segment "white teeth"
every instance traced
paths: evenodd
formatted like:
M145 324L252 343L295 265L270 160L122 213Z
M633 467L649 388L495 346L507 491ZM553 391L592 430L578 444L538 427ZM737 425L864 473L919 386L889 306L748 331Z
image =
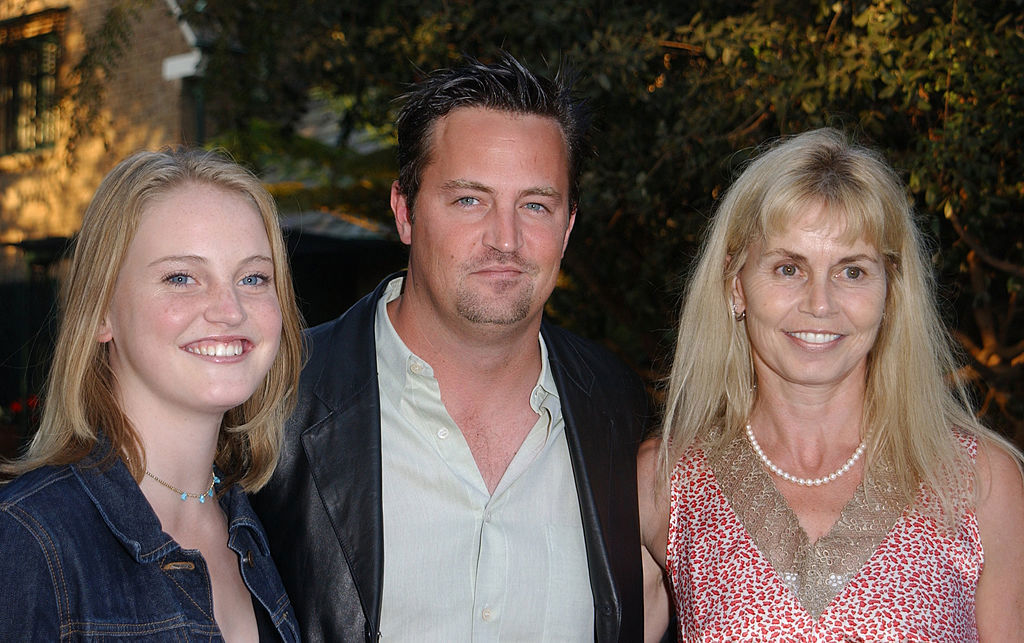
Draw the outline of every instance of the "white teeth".
M241 340L228 343L219 343L195 345L185 348L189 352L206 356L213 356L220 357L241 355L243 348L243 344Z
M802 341L813 344L824 344L836 340L842 336L838 334L802 332L795 332L790 335Z

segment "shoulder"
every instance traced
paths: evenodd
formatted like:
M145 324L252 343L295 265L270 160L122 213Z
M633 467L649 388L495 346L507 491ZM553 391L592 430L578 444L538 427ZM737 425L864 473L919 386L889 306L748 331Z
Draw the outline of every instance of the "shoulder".
M542 325L541 332L549 352L549 360L554 368L560 368L577 373L586 373L596 377L599 383L604 382L628 385L639 391L644 389L641 378L620 359L614 355L607 349L594 342L545 321Z
M78 521L82 516L83 503L89 502L69 466L57 467L44 467L30 471L0 487L0 541L3 545L4 556L0 556L0 587L6 587L0 600L0 614L5 613L12 603L33 610L40 609L33 601L42 601L53 596L53 589L63 575L62 560L72 530L69 521ZM33 579L30 593L24 579ZM7 627L4 617L0 615L0 626ZM47 602L48 609L55 607Z
M374 372L375 354L374 323L377 302L386 284L393 276L362 298L339 317L304 331L303 336L305 362L300 379L299 408L312 392L321 388L332 393L340 387L334 385L332 378L347 378L362 371Z
M1009 517L1004 509L1024 508L1024 480L1022 476L1020 454L998 442L989 440L979 439L977 443L977 452L976 461L978 488L978 508L979 518L989 514L988 509L992 509L991 513L993 518L1002 517Z
M375 312L378 293L374 291L361 299L339 317L304 331L304 340L307 350L307 370L319 362L324 362L337 353L355 350L352 340L368 335L372 338Z
M93 505L70 466L46 466L28 472L0 487L0 519L4 524L0 541L6 545L10 542L7 538L20 531L25 538L38 540L41 545L54 548L67 539L69 520L85 520L85 509Z
M652 419L651 403L644 381L619 359L606 349L563 329L544 323L541 332L547 348L549 364L563 404L563 409L570 406L575 412L584 404L589 404L603 413L623 421L614 424L625 430L624 436L634 445L649 429Z
M23 511L31 511L49 506L55 500L61 501L66 498L71 489L79 487L70 466L44 466L27 472L0 486L0 511L6 512L19 508Z
M1000 640L1019 640L1024 634L1024 541L1020 536L1024 531L1024 480L1021 473L1019 455L1011 447L992 440L981 439L979 443L978 456L976 461L978 486L976 515L984 554L984 562L976 596L979 630L983 639Z

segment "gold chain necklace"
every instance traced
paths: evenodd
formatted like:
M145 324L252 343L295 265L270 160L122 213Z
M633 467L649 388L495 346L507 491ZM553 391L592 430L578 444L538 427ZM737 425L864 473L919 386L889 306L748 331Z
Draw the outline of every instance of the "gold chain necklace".
M199 493L190 493L182 490L170 484L153 474L147 469L144 474L149 477L161 485L171 490L180 495L181 500L185 501L189 498L193 498L197 499L199 503L204 503L208 497L213 497L215 484L220 482L219 477L213 472L211 472L211 481L209 487L206 491Z

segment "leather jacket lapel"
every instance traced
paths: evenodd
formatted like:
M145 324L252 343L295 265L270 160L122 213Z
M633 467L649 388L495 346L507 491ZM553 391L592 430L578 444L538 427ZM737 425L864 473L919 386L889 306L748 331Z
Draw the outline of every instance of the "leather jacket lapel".
M383 535L379 393L374 336L374 321L377 303L386 285L396 274L383 281L375 291L356 304L346 315L344 322L326 343L316 348L332 353L315 387L315 394L326 410L326 415L302 433L301 439L313 479L351 573L367 623L366 638L375 638L379 625L381 592L383 575ZM349 364L339 365L339 360L348 360Z
M621 602L616 593L608 547L602 528L612 517L607 513L612 468L611 451L607 431L587 431L587 427L603 427L613 420L590 398L595 376L586 361L578 356L571 345L562 341L561 331L545 322L542 326L542 335L548 348L549 360L561 402L567 440L580 505L597 621L596 641L618 641Z

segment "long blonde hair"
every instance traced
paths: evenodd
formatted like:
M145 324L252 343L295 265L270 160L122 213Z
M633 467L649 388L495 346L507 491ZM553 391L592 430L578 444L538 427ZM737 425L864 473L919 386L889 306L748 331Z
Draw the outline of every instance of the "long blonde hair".
M43 403L41 423L24 456L1 467L5 475L16 475L41 466L77 462L94 447L100 430L113 446L108 456L122 458L137 481L145 474L146 462L139 436L117 402L106 343L97 342L95 335L108 309L120 269L147 203L177 187L191 183L212 185L247 198L260 213L270 244L275 273L274 283L282 315L282 334L279 351L262 384L248 401L226 412L221 426L216 459L227 484L238 480L248 492L257 490L270 479L280 450L284 422L293 405L302 358L301 317L296 305L285 246L273 199L254 175L218 153L195 149L180 148L136 153L120 162L102 181L85 213L75 243L68 274L61 291L61 321Z
M819 129L777 142L753 160L726 193L716 211L686 292L681 312L673 366L669 377L660 458L661 482L665 482L674 463L693 445L713 453L741 435L757 396L746 325L733 319L729 294L733 279L744 265L750 245L784 229L811 204L823 204L825 215L839 219L849 240L864 239L876 247L886 263L887 289L885 312L875 345L869 353L863 425L869 427L868 476L874 463L886 461L896 470L898 488L908 503L913 501L922 482L932 489L947 520L958 513L963 498L976 487L974 469L965 450L957 445L956 430L1015 450L976 420L964 383L957 378L957 363L935 302L936 286L924 242L914 221L911 206L901 181L877 152L851 143L836 129Z

